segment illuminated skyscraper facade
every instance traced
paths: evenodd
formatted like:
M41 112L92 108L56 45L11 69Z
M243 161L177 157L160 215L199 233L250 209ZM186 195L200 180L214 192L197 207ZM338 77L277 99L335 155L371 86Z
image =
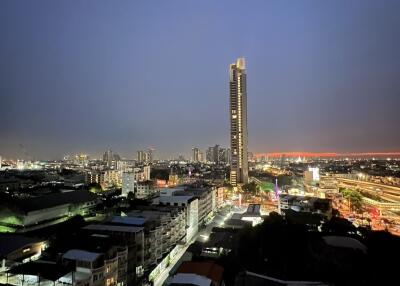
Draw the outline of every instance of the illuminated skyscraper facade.
M247 94L246 79L245 58L239 58L236 63L230 65L230 132L231 154L231 158L230 183L234 186L248 183L248 154L247 147L248 143L247 120Z

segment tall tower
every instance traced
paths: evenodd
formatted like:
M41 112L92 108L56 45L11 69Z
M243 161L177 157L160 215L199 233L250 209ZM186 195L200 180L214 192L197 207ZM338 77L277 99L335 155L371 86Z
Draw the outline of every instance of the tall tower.
M193 162L200 162L200 152L199 148L195 147L193 147L192 150L192 158Z
M230 131L231 153L231 161L230 182L233 186L237 186L239 184L248 184L248 154L247 147L248 143L247 120L247 92L246 81L245 58L239 58L236 63L230 65Z

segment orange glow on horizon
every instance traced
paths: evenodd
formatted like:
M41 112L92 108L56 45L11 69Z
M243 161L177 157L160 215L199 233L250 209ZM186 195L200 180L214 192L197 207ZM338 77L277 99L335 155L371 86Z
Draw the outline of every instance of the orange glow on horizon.
M343 153L323 152L319 153L311 152L273 152L269 153L261 153L255 154L256 158L264 157L275 158L279 158L283 156L291 158L303 157L307 158L324 157L322 158L343 157L400 157L400 152L369 152L361 153L363 152L357 153Z

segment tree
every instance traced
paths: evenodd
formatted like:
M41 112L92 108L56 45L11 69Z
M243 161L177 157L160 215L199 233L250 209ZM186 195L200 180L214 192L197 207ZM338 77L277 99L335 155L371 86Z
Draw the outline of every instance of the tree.
M251 182L251 183L246 184L242 186L242 190L246 193L255 194L257 193L258 187L256 183L255 182Z
M343 191L342 189L342 193L344 197L344 198L348 200L350 205L350 209L360 212L363 210L363 199L362 195L358 192L354 190L348 189L344 189Z

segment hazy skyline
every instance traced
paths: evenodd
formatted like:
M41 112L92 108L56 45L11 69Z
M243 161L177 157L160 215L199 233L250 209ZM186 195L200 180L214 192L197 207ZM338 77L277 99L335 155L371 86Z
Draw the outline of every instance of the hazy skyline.
M59 158L66 154L84 152L97 156L109 148L122 155L133 157L138 149L155 147L159 156L166 157L170 154L189 154L193 146L204 148L217 144L229 147L229 65L239 57L246 57L247 75L249 151L258 152L299 151L334 152L400 151L400 56L400 1L197 1L6 1L0 1L0 157L21 157L21 143L34 158Z

